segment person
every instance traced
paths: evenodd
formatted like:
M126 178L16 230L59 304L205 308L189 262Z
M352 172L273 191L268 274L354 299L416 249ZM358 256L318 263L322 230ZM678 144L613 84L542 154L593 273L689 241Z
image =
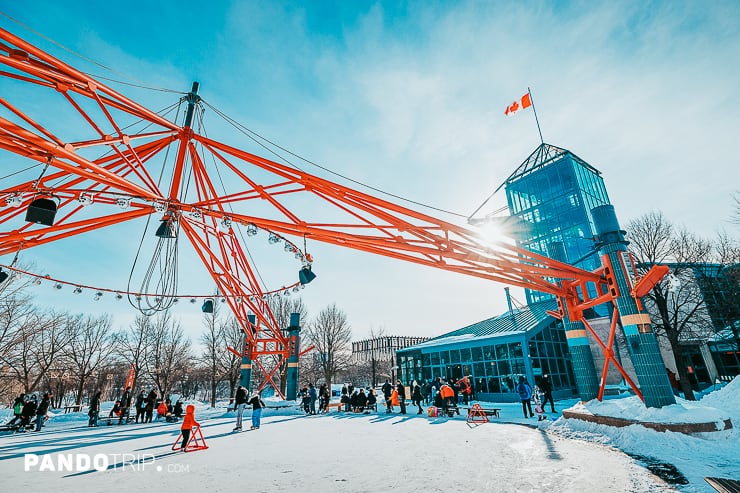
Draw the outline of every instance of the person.
M42 398L41 402L40 402L36 411L36 427L35 431L41 431L42 427L48 411L50 404L50 400L51 398L49 393L45 393Z
M183 404L181 399L178 399L174 407L173 413L176 419L178 419L182 417L183 413Z
M368 408L368 412L367 410L366 413L369 413L369 409L373 407L377 408L377 397L376 397L374 389L370 388L368 392L367 397L367 403L366 407Z
M544 395L539 386L535 385L532 396L535 406L535 412L537 415L539 421L546 420L545 414L542 403L543 395Z
M139 422L140 417L143 424L144 423L146 406L146 400L143 389L137 396L135 401L136 415L135 419L135 423Z
M310 414L315 415L316 413L316 407L317 393L315 388L312 383L308 383L308 390L310 409Z
M363 388L360 388L359 391L357 398L357 412L363 413L367 404L367 396L365 393Z
M463 404L467 405L469 400L470 392L470 384L467 376L463 376L457 383L459 387L461 396L462 394Z
M350 403L349 401L351 411L353 412L357 412L359 404L358 403L358 391L354 390L350 396Z
M153 413L155 408L155 404L157 397L157 392L153 389L147 395L145 408L146 418L145 423L152 423Z
M131 395L131 387L127 386L125 390L121 399L121 412L119 420L119 425L125 423L128 416L132 398Z
M118 417L121 413L121 404L120 400L116 400L113 407L111 409L108 416L107 425L111 425L112 419L114 419L114 416Z
M157 415L155 419L155 422L159 420L161 418L166 418L167 410L167 406L166 401L163 400L158 404L157 409Z
M384 399L386 403L386 413L393 413L392 406L391 398L392 390L392 386L387 378L384 384L381 389L384 395Z
M100 409L100 403L102 392L98 390L91 399L88 414L89 418L88 427L97 427Z
M251 430L258 429L260 428L260 424L262 411L266 406L262 400L259 393L254 393L247 403L252 405L252 423Z
M181 426L182 440L181 446L181 450L184 451L189 441L191 433L193 427L199 427L199 423L195 419L194 415L195 407L191 404L186 407L186 413Z
M37 398L34 393L29 399L25 401L24 405L21 412L21 423L19 431L25 431L26 427L31 426L31 421L36 414L37 406Z
M412 398L412 403L418 406L418 410L417 414L422 414L422 410L421 403L423 399L421 386L416 382L414 381L413 385Z
M320 400L319 411L325 413L328 411L328 405L330 401L331 396L327 385L326 384L322 384L319 391L319 396Z
M532 411L531 402L532 390L526 379L524 375L520 375L516 390L519 396L522 406L524 417L525 418L533 417L534 415Z
M243 413L247 405L248 397L246 389L244 386L239 386L236 393L235 397L236 417L236 422L235 427L233 431L242 431L242 423Z
M21 422L21 415L24 404L25 398L25 394L21 393L14 399L12 407L13 407L14 416L5 426L12 426L16 424Z
M304 387L301 391L302 404L304 412L307 414L310 414L310 398L308 390L308 387Z
M548 374L544 374L541 380L540 384L540 388L542 392L543 396L542 407L544 411L544 409L548 401L549 401L552 413L555 413L554 402L552 394L552 387L549 376Z
M437 394L441 400L443 412L446 416L448 414L450 407L454 407L459 415L459 410L456 405L454 401L454 391L451 386L446 383L440 385L441 386Z
M394 387L391 392L390 399L389 397L390 407L390 411L392 414L394 406L399 406L400 404L398 392L397 388Z

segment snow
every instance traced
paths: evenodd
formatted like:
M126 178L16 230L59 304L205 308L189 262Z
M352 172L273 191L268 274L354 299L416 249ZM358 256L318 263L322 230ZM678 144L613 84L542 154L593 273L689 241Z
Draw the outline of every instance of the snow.
M196 401L196 418L201 424L209 449L191 453L173 452L170 448L179 433L179 424L164 423L116 425L88 429L86 413L56 414L41 432L0 435L0 478L13 491L26 487L57 492L76 491L110 491L112 484L125 485L128 491L161 487L169 491L232 491L237 488L255 492L300 491L360 492L365 491L539 491L670 492L712 492L702 477L711 476L740 479L740 434L737 429L701 436L657 432L637 425L615 428L560 417L542 422L524 418L519 403L480 403L502 409L500 419L491 418L491 424L467 424L464 415L451 418L430 418L409 406L407 414L353 414L332 412L327 415L305 416L294 404L268 397L260 430L232 433L235 413L226 411L224 402L213 408ZM681 403L659 413L634 404L629 397L582 405L573 400L556 402L557 408L585 406L590 412L617 410L622 418L637 419L646 416L672 423L687 412L703 417L719 413L736 419L740 385L737 380L695 403ZM669 486L623 452L675 465L690 482L684 485ZM58 470L66 454L108 458L106 470ZM44 472L37 465L26 471L23 467L32 456L48 461ZM249 425L249 410L243 419Z
M580 439L614 447L634 456L643 456L674 465L688 480L688 484L679 486L680 490L686 492L714 492L702 478L712 476L740 480L740 412L737 407L740 402L740 376L721 389L710 393L696 403L677 399L677 404L659 409L648 409L635 403L636 397L632 397L573 405L571 409L575 411L587 410L596 414L609 415L627 419L666 423L714 421L730 417L734 428L720 432L691 435L669 432L660 432L637 425L619 428L570 419L560 419L544 426L548 433L573 439Z

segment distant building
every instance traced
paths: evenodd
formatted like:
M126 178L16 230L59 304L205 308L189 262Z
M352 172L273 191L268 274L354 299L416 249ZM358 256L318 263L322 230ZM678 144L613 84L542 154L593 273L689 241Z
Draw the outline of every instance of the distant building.
M378 360L383 359L392 359L396 351L412 345L421 343L430 338L426 337L392 336L382 336L355 342L352 342L352 360L356 362L368 362L374 359Z

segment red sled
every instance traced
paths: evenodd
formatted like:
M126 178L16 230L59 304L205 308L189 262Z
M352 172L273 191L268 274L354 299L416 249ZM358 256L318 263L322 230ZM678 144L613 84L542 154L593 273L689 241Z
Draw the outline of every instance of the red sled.
M178 447L178 445L181 441L183 436L181 432L177 439L172 446L172 450L176 450L180 448L184 450L184 452L189 452L207 449L208 447L203 436L200 425L192 427L191 434L187 444L183 448L182 446Z

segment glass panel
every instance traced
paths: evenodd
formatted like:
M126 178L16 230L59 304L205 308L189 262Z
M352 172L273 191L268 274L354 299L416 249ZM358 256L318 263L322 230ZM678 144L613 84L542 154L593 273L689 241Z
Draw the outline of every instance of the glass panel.
M494 347L492 346L486 346L483 348L485 360L491 360L495 359L494 354Z
M478 379L486 376L485 369L485 364L483 363L474 363L473 366L473 375L474 379Z
M509 349L511 359L512 358L520 358L523 356L521 343L518 343L514 344L509 344Z
M460 361L460 352L457 350L451 350L449 351L450 357L450 362L453 363L459 363Z
M427 367L431 365L431 359L430 354L423 354L422 357L422 365L423 367Z
M496 350L496 359L501 360L507 359L508 358L508 354L507 345L503 344L505 345L499 345L495 346Z
M472 348L472 361L482 361L483 359L483 348L481 347L474 347L476 348Z
M490 376L495 376L499 374L498 371L498 366L496 362L491 362L487 364L487 375Z
M502 361L498 361L498 372L500 375L504 375L510 373L510 365L509 360L500 360Z
M440 356L438 352L436 352L430 354L431 358L431 365L439 365L440 363Z
M501 392L501 387L500 383L499 378L496 377L492 377L488 379L489 392L492 392L496 393Z
M464 348L460 350L460 361L463 362L468 362L472 361L471 356L471 352L469 348Z
M449 359L449 355L447 351L443 351L439 353L440 359L440 364L443 365L449 364L450 360Z

